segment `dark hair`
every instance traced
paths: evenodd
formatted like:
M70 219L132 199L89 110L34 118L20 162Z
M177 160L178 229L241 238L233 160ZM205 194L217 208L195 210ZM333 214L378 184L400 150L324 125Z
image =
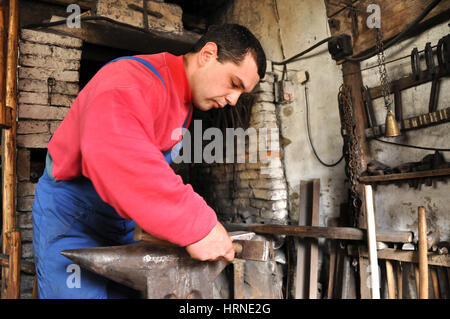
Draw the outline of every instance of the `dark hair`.
M231 61L238 65L244 59L247 53L251 54L255 60L257 66L260 79L264 78L266 67L266 57L263 48L258 40L246 27L236 24L225 24L221 25L211 25L206 32L196 43L190 52L199 52L207 42L214 42L218 48L218 61L221 62Z

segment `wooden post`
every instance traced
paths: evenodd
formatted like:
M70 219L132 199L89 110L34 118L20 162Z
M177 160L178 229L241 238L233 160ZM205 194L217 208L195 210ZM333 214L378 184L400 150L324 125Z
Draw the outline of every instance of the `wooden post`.
M355 130L359 140L361 161L361 167L359 173L361 173L366 170L367 164L370 159L370 153L364 130L368 127L366 111L365 110L361 88L363 87L362 75L361 74L360 63L358 62L347 61L342 64L343 80L344 84L350 88L352 97L354 118L356 127ZM364 229L367 228L366 221L364 217L364 205L362 205L360 217L357 222L357 226ZM361 186L358 191L362 202L364 202L364 193Z
M3 191L2 195L3 201L3 220L2 231L3 237L2 252L13 257L11 268L21 262L16 259L20 258L20 244L8 248L7 234L16 230L16 222L15 218L16 210L15 200L16 196L16 126L17 104L17 69L18 47L18 20L19 16L18 7L18 0L9 0L8 47L6 82L6 107L10 109L11 113L11 127L3 129L2 134L2 171ZM13 291L9 289L15 289L14 282L19 282L19 278L12 278L9 274L9 269L3 266L2 273L2 287L1 294L2 298L18 295ZM15 276L19 276L21 272L15 272Z
M5 75L6 67L6 44L7 36L6 38L7 30L7 21L6 17L7 11L6 1L0 1L0 127L3 127L7 126L6 112L5 95L5 87L6 73Z
M11 253L9 257L9 271L8 284L6 298L9 299L20 299L20 269L21 271L20 263L20 259L21 237L19 231L14 231L7 234L7 239L8 237L10 251Z
M428 269L427 246L427 231L426 214L425 207L420 206L418 210L418 216L419 214L418 223L418 230L419 246L418 250L419 254L419 299L428 299L428 288L429 290L428 281Z

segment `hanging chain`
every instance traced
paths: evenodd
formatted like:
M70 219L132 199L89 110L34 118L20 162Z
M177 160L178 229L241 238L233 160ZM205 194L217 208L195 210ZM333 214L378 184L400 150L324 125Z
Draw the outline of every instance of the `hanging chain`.
M359 139L356 130L356 125L354 120L352 99L350 87L342 84L338 96L338 100L341 117L341 134L344 140L343 153L346 160L345 172L350 182L350 195L352 208L353 226L356 227L362 202L359 195L358 190L359 181L358 182L361 165L361 157Z
M386 109L389 111L392 109L392 101L390 97L390 83L386 68L386 64L384 52L383 39L383 35L382 31L381 26L378 28L374 28L375 32L377 53L378 66L380 77L380 82Z

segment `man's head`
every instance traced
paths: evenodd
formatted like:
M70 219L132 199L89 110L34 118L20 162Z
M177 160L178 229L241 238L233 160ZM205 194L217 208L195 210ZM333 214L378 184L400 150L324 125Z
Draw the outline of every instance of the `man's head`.
M195 106L201 110L206 111L210 109L223 107L228 104L235 105L241 94L251 92L260 79L264 77L266 68L266 59L265 54L258 40L247 28L236 24L212 25L203 37L196 43L191 51L185 57L187 75L191 89L192 100Z

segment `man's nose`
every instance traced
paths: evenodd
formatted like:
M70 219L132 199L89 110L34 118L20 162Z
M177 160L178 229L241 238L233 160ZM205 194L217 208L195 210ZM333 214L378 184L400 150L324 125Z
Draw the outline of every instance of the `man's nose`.
M228 95L227 95L225 99L226 99L227 103L228 104L232 106L236 105L237 102L239 98L241 93L239 92L234 92Z

